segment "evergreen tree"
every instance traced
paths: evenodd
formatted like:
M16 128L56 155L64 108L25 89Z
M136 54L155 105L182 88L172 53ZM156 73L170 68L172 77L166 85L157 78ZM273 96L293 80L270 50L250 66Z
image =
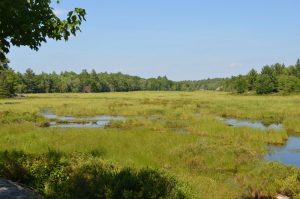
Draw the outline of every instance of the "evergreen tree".
M256 82L256 93L259 94L265 94L272 93L274 91L274 87L275 87L272 80L270 75L264 74L260 75L259 75Z
M278 81L274 67L271 67L267 65L268 66L264 66L262 69L261 75L263 75L263 77L267 77L268 76L267 80L269 81L270 78L270 83L272 83L268 86L267 90L272 90L269 92L277 92L278 90Z
M300 59L298 59L295 65L295 75L296 77L300 78Z
M17 82L15 72L10 69L6 69L8 70L0 70L0 98L7 97L11 97L15 95L16 88L16 84Z
M252 91L253 90L255 90L256 82L258 74L256 70L254 69L250 69L252 70L248 73L247 77L248 81L248 89Z
M274 69L276 76L283 75L284 73L285 65L283 64L276 63L276 64L271 67L274 68Z
M28 93L36 93L37 91L37 81L36 76L32 69L27 69L24 75L23 81L24 81L25 88L25 92Z

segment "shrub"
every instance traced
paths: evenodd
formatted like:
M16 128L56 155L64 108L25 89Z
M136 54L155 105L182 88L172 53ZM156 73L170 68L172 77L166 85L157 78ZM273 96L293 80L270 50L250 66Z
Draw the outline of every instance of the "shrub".
M244 198L251 198L250 195L258 195L262 198L274 198L278 194L289 196L291 198L300 198L300 182L299 178L300 172L296 168L290 167L285 166L278 163L271 162L269 163L264 163L257 165L254 170L250 171L245 174L238 177L238 179L243 186L244 187L248 187Z
M186 194L182 191L176 180L165 173L160 171L147 168L139 170L131 168L119 168L98 158L91 155L75 154L68 156L54 151L50 151L46 154L37 156L27 155L21 152L4 152L0 153L0 176L5 178L25 184L32 187L47 198L78 199L110 198L122 199L143 198L147 199L162 198L171 198L178 199L187 198Z

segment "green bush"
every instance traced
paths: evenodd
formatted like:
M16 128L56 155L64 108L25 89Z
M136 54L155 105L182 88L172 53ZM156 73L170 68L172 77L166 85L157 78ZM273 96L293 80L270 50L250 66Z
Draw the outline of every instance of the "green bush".
M53 151L49 151L48 153L40 156L27 155L21 152L4 152L0 153L0 177L23 183L35 189L46 198L77 199L92 199L96 198L103 199L109 198L114 199L136 199L143 198L147 199L164 198L180 199L187 198L186 194L182 191L176 180L168 175L160 171L147 168L139 170L131 168L124 168L120 169L115 166L89 154L74 154L69 156Z
M246 193L244 198L251 198L250 196L256 195L262 198L274 198L277 194L281 194L291 197L289 198L300 199L300 172L295 168L286 166L278 163L271 162L269 163L264 163L257 165L255 169L251 171L247 172L247 174L241 175L238 178L239 182L244 186L242 187L247 187Z
M257 94L266 94L271 93L275 90L275 86L270 76L266 74L261 74L263 75L259 75L256 82L256 90Z

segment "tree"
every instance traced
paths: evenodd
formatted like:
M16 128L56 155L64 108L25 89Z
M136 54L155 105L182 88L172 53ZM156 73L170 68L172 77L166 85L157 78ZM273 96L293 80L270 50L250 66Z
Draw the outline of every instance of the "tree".
M247 76L249 88L248 86L249 91L250 90L254 90L255 88L257 78L258 74L256 70L254 69L252 69L248 74Z
M279 80L279 90L284 94L289 94L293 92L299 92L300 90L300 79L294 76L289 76L283 75L278 78Z
M268 76L267 80L269 81L270 78L271 84L267 87L270 89L272 89L271 92L277 92L278 90L278 80L276 74L275 68L273 67L271 67L267 65L268 66L264 66L262 69L261 76L262 74L264 78L265 77Z
M5 97L12 97L14 95L16 88L16 77L15 72L10 69L6 69L8 70L0 70L0 98Z
M235 86L234 87L236 91L240 94L244 93L244 91L245 93L248 87L247 81L245 76L239 75L235 80L235 84L234 84Z
M80 31L80 26L85 17L86 13L84 9L76 8L68 13L67 18L63 20L56 16L54 10L50 5L52 0L1 0L0 3L0 68L4 68L7 62L6 55L9 51L11 45L18 46L27 46L34 50L38 50L42 43L46 42L46 38L57 40L67 40L72 35L76 35L76 31Z
M284 73L285 66L286 65L277 63L274 65L272 65L272 67L275 71L276 76L283 75Z
M37 91L37 81L35 73L31 70L33 69L27 69L24 75L24 79L23 79L25 86L25 92L28 93L36 93Z
M295 76L299 78L300 78L300 59L298 59L295 66Z
M263 75L259 75L256 82L256 93L259 94L265 94L272 93L274 90L274 85L270 76L266 74L261 74Z

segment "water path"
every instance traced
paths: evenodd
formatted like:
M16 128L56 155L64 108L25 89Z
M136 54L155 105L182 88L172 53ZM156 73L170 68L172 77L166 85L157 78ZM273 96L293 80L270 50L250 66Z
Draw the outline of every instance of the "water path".
M218 118L228 125L234 127L248 127L263 130L280 130L284 127L283 126L282 124L278 124L274 123L269 125L263 124L262 122L256 121L243 120L232 118L229 119L220 117Z
M112 121L119 120L123 120L126 118L119 116L103 116L83 117L63 116L57 116L56 114L47 111L42 113L44 117L51 120L48 124L50 128L99 128L103 127L108 124Z
M277 146L273 145L267 146L270 151L265 157L266 160L275 161L281 162L287 165L292 165L300 168L300 136L289 136L288 140L286 144L282 146ZM233 118L228 119L219 117L218 119L222 120L225 123L230 126L235 127L248 127L258 129L265 131L270 130L279 130L283 129L283 125L274 123L275 124L266 125L261 122L257 121L242 120Z

